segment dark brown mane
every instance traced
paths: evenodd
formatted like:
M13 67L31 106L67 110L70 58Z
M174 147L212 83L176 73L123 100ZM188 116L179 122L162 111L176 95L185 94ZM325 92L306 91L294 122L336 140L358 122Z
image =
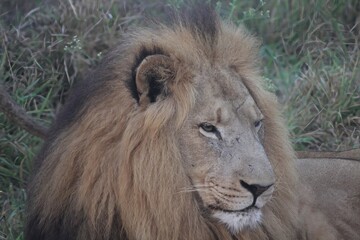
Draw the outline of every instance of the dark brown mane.
M220 29L220 25L219 18L215 11L210 5L205 3L201 3L202 1L198 3L194 6L186 7L176 15L178 16L173 23L175 26L180 24L193 33L194 36L199 36L204 44L205 42L211 46L209 47L213 47L217 42L218 37Z

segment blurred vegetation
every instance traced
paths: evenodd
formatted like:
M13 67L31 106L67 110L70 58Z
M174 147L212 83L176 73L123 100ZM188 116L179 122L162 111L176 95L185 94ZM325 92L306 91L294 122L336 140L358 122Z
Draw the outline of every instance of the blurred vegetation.
M253 1L228 0L211 2L223 18L238 24L243 24L264 41L260 53L263 59L263 74L267 84L278 96L281 102L295 148L299 150L343 150L360 146L360 52L359 48L360 32L360 0L341 1L331 0L283 0ZM48 126L59 108L66 99L67 91L74 82L81 78L86 70L96 65L106 51L118 42L124 32L131 28L148 24L144 16L157 16L162 14L167 5L180 6L184 0L141 1L101 0L35 0L31 1L13 0L1 0L0 8L0 82L16 101L43 124ZM0 113L0 239L23 239L22 232L23 211L26 195L24 190L32 159L38 150L42 141L14 125Z

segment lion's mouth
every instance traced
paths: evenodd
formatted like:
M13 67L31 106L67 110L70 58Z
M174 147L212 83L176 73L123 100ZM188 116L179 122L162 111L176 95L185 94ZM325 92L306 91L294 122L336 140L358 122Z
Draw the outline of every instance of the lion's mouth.
M221 223L225 224L226 227L234 234L245 228L254 228L260 224L262 215L261 210L257 207L252 205L245 208L237 210L233 210L225 209L217 207L212 206L208 208L213 210L212 217L219 221Z
M259 208L253 205L251 205L245 208L236 210L228 209L224 209L220 207L212 205L209 205L208 208L210 208L212 210L219 211L227 213L242 213L250 211L255 209L258 210Z

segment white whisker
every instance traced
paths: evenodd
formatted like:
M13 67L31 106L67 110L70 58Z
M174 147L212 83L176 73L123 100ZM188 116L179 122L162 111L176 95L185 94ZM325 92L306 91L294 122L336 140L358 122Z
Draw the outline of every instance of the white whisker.
M209 190L203 189L193 189L191 190L183 190L176 192L179 193L184 193L199 192L211 192Z
M176 193L184 193L201 192L205 192L209 193L212 187L207 185L192 185L194 186L186 187L182 188L181 190Z

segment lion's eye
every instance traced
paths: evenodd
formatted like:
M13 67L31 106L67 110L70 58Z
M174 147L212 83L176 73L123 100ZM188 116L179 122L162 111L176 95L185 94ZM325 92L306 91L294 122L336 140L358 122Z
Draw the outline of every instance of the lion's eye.
M200 126L204 131L209 132L216 132L217 130L215 126L211 124L207 123L201 123Z
M262 126L262 123L263 119L261 119L254 122L254 124L255 128L258 129Z
M220 133L218 129L213 125L209 123L204 122L204 123L199 124L200 133L201 133L205 136L210 138L222 140L221 134Z

